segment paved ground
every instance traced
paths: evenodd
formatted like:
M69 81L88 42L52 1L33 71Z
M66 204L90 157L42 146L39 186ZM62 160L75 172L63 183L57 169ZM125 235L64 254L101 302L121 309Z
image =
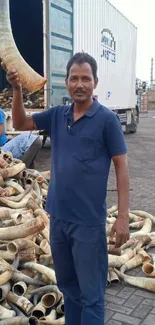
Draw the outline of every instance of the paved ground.
M155 117L154 119L155 113L149 113L141 116L138 130L136 134L126 134L125 136L128 147L129 157L130 183L131 190L130 209L139 209L147 211L155 215ZM129 324L136 325L155 325L155 294L129 286L126 286L123 282L118 285L109 287L106 294L106 319L105 321L106 325L125 325ZM42 150L38 157L36 169L43 170L49 169L50 163L50 148L48 142ZM109 207L116 203L117 203L117 197L115 177L113 166L111 169L108 187L108 196L107 201ZM143 276L140 268L133 270L128 274L135 276L138 275Z

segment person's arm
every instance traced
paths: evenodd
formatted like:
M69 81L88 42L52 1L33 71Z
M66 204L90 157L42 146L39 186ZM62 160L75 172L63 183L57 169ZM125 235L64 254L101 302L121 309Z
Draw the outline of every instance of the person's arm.
M21 131L31 130L29 131L36 130L41 130L46 129L49 133L49 131L51 127L51 110L47 110L43 112L29 116L26 115L26 112L24 107L22 89L21 83L20 83L18 74L15 70L11 71L6 71L6 66L2 63L2 67L6 72L8 82L12 85L13 89L13 94L12 111L13 127Z
M13 91L12 113L13 125L14 128L22 131L29 130L33 130L37 129L37 128L34 121L32 116L27 117L26 114L23 102L22 86L21 85L18 74L16 70L8 71L7 70L5 65L2 61L1 65L2 67L6 72L7 81L12 85Z
M108 121L107 120L106 127L105 136L107 149L110 156L113 161L115 167L117 184L118 198L118 216L114 224L110 235L110 239L113 240L113 238L116 234L116 242L115 247L119 247L125 243L129 238L129 180L129 176L127 160L127 148L124 137L120 121L117 115L111 114Z
M32 116L26 116L26 114L23 102L22 86L21 85L17 83L17 85L15 86L13 86L13 94L12 111L13 127L18 130L22 131L31 130L36 130L37 128L34 121ZM9 77L9 72L7 76L9 82L11 83L11 74Z
M113 159L112 157L115 168L117 184L118 200L118 216L116 221L111 232L111 239L116 233L116 242L115 246L118 247L122 246L129 238L129 176L127 160L127 154L123 154L125 155L114 156Z

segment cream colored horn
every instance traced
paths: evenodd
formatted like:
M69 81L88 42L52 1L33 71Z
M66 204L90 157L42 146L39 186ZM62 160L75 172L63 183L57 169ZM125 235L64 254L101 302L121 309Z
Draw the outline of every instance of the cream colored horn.
M10 15L9 0L1 0L0 3L0 56L5 65L8 70L12 70L14 69L18 72L20 81L23 86L31 92L35 92L39 90L46 84L47 80L47 79L41 76L37 73L28 65L19 52L16 45L13 37L10 19Z

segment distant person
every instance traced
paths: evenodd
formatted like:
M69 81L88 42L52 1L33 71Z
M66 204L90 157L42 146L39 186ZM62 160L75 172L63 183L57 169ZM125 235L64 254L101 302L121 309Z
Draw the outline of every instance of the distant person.
M118 195L118 216L113 226L110 237L116 239L116 247L122 246L129 238L129 182L127 158L127 148L118 116L93 98L93 92L98 83L97 72L97 64L94 58L86 53L76 53L69 61L67 65L66 83L70 96L73 100L72 105L58 105L43 112L27 116L24 107L22 96L22 89L17 71L7 71L7 78L13 89L13 102L12 109L14 126L21 130L46 130L51 139L52 154L51 158L51 178L48 193L46 209L50 216L50 240L58 286L60 290L64 295L65 325L104 325L104 299L107 280L108 262L106 230L106 200L107 184L111 161L113 161L116 172Z
M5 133L5 115L2 109L0 107L0 146L4 152L11 152L14 158L16 158L20 159L25 163L27 168L33 168L35 167L34 163L37 155L42 145L41 141L38 135L35 135L31 132L21 133L20 135L16 136L9 141Z

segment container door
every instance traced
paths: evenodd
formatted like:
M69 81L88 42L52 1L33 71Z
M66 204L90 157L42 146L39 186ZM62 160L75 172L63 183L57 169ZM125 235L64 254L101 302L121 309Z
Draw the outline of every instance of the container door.
M65 86L66 66L69 60L73 54L73 0L50 0L50 7L49 12L50 20L49 18L50 36L50 95L50 106L53 106L63 104L68 97L68 92Z

